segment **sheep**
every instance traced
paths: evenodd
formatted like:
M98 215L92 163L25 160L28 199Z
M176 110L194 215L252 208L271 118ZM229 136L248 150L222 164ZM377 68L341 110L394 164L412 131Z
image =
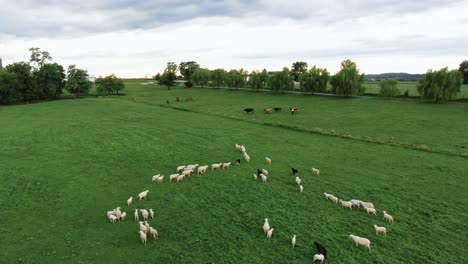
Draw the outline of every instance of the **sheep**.
M169 181L172 181L174 179L178 179L176 178L180 175L178 174L171 174L169 177Z
M319 261L323 263L324 257L324 255L320 254L315 254L313 257L313 261L316 262L314 261Z
M257 169L257 173L259 174L263 174L263 171L259 169Z
M360 205L361 201L359 200L354 199L349 201L354 205L352 206L360 207Z
M163 181L164 177L164 175L160 176L159 176L157 180L157 183L161 183Z
M146 246L147 237L146 233L142 231L139 231L140 238L143 244L144 243Z
M291 168L293 175L297 175L299 172L297 169L293 168Z
M269 176L269 172L265 169L261 169L261 173L267 176Z
M283 110L282 109L281 107L280 107L276 107L272 109L276 112Z
M290 108L290 110L292 115L297 112L299 112L299 108Z
M158 239L158 234L157 230L152 227L150 227L149 230L150 235L154 238L152 239Z
M160 175L161 174L157 174L157 175L152 176L152 182L156 182Z
M365 202L361 201L360 203L365 209L365 207L370 208L375 208L373 204L369 202Z
M267 176L263 175L265 174L260 174L263 184L264 183L267 181Z
M302 184L301 183L301 180L297 175L295 179L295 180L298 185Z
M147 230L148 232L150 228L150 226L147 221L144 221L144 224Z
M185 176L190 176L190 174L194 171L191 169L186 169L188 170L184 170L182 173L182 174L185 178Z
M108 216L109 220L113 223L115 223L115 222L118 218L114 215L112 214Z
M239 150L241 149L241 145L240 145L236 143L235 146L236 149Z
M230 167L231 163L232 162L226 162L228 163L223 163L222 166L223 169L228 168Z
M270 165L271 165L271 159L269 157L265 157L266 162Z
M192 165L187 165L185 169L185 170L189 169L193 169L192 170L199 166L199 164L194 164Z
M318 253L324 256L325 258L327 255L327 251L325 247L318 242L316 240L314 243L315 247L316 246Z
M241 162L241 159L237 159L236 161L235 159L235 166L239 166Z
M318 169L314 168L312 168L312 170L313 174L319 176L320 172Z
M375 225L373 225L376 232L376 236L377 235L381 232L382 234L383 232L386 237L386 228L384 227L380 227L374 224Z
M106 214L106 215L108 219L110 215L115 215L114 212L114 210L110 211L109 210Z
M334 196L331 196L330 199L331 200L336 203L338 203L338 198Z
M265 218L265 221L263 226L263 230L265 234L270 230L270 226L268 222L268 218Z
M264 111L266 113L272 113L273 109L269 108L265 108Z
M138 209L135 209L134 216L135 221L138 221L139 219Z
M180 165L182 166L178 166L176 170L178 172L180 172L184 170L186 166L184 165Z
M208 165L206 165L204 166L198 167L197 172L198 174L202 174L206 172L206 170L208 167Z
M183 180L184 179L184 175L182 174L183 175L179 175L177 178L177 183Z
M353 235L348 236L354 241L357 247L360 245L364 246L370 250L371 241L368 239Z
M292 247L294 248L296 244L296 235L294 235L292 239Z
M340 198L339 201L341 204L342 208L348 208L352 209L353 205L351 202L341 200Z
M258 176L255 174L253 174L254 179L257 180Z
M243 145L242 145L240 150L242 150L240 151L244 154L246 154L246 147Z
M211 167L212 171L216 169L219 169L222 165L222 163L218 163L216 164L217 163L211 165Z
M329 193L324 192L324 194L327 200L332 197L334 196L331 194L327 194Z
M376 209L375 208L365 207L364 206L364 210L368 213L367 214L371 213L375 215L376 215Z
M393 216L392 216L385 211L383 211L384 216L384 220L385 218L388 222L393 224L394 223Z
M139 221L139 225L140 231L141 231L145 233L149 232L148 231L148 230L145 224L141 221Z
M148 219L149 212L145 209L140 209L140 211L142 214L144 221L147 221Z
M119 219L120 219L122 212L121 213L120 207L116 207L118 208L114 209L114 214L118 220Z
M127 205L130 206L132 204L133 198L134 197L130 197L127 201Z
M122 212L121 217L120 216L121 220L125 220L126 214L126 212Z
M299 185L300 192L302 193L303 191L303 186L301 185Z
M153 209L149 209L150 216L153 220L154 216L154 212Z
M246 108L242 110L245 111L248 115L250 113L254 113L254 108Z
M138 194L139 200L141 201L143 199L147 200L146 199L147 195L149 192L149 190L146 190Z
M244 155L245 160L248 162L249 162L251 158L250 157L246 152Z
M267 236L267 238L270 239L273 233L274 229L272 228L268 231Z

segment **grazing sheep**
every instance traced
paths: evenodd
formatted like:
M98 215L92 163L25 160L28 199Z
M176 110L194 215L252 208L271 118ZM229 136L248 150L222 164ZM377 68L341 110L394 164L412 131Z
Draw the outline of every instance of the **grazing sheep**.
M188 170L184 170L182 173L182 174L185 178L185 176L190 176L190 174L194 171L191 169L186 169Z
M237 159L236 161L235 159L235 166L239 166L241 162L241 159Z
M217 163L219 164L212 164L211 167L212 170L219 169L222 165L222 163Z
M121 220L125 220L126 214L126 212L122 212L121 217L120 216Z
M368 213L367 214L371 213L375 215L376 215L376 209L375 208L365 207L364 206L364 210Z
M115 223L115 222L118 218L114 215L112 214L108 216L109 220L113 223Z
M390 223L394 223L393 217L385 211L383 211L384 216L384 220L385 219Z
M360 202L363 207L366 208L364 207L371 208L375 208L373 204L369 202L361 202L363 201Z
M154 216L154 212L153 209L149 209L150 216L153 220Z
M354 241L357 247L360 245L364 246L370 250L371 241L368 239L353 235L348 236Z
M164 177L164 175L160 176L159 176L157 180L157 183L161 183L163 181Z
M376 232L376 236L377 235L380 233L384 233L385 237L386 235L386 228L384 227L380 227L374 224L375 225L373 225Z
M324 257L324 255L320 254L315 254L313 257L313 261L316 262L314 261L319 261L323 263Z
M250 113L254 113L254 108L246 108L242 110L245 111L248 115Z
M244 157L247 162L249 162L251 158L250 157L247 153L243 155L245 156Z
M146 225L141 221L139 221L139 225L140 231L141 231L145 233L149 232L148 231Z
M292 239L292 247L294 248L296 244L296 235L294 235Z
M236 143L235 146L237 150L240 150L241 149L241 145L240 145Z
M265 169L263 169L262 168L261 173L267 176L269 176L269 172Z
M270 165L271 165L271 159L269 157L265 157L266 162Z
M150 235L154 238L152 239L158 239L158 234L157 230L152 227L150 227L149 230Z
M318 169L312 168L312 170L313 174L319 176L320 172Z
M274 229L272 228L268 231L267 236L267 238L270 239L273 233Z
M180 175L178 174L171 174L169 177L169 181L172 181L174 179L178 179L176 178Z
M260 174L263 184L264 183L267 181L267 176L263 175L265 174Z
M127 201L127 205L130 206L132 204L133 198L134 197L130 197Z
M261 171L263 170L258 169L257 168L257 173L260 174L264 173Z
M334 196L331 196L330 199L331 200L336 203L338 203L338 198Z
M146 226L147 230L148 232L150 228L150 226L147 221L144 221L144 225Z
M227 162L229 163L223 163L222 167L223 169L228 168L230 167L231 163L232 162Z
M348 208L352 209L353 205L351 202L341 200L340 198L339 201L341 204L342 208Z
M263 230L265 234L270 230L270 226L268 222L268 218L265 218L265 221L263 226Z
M205 173L207 168L208 168L208 165L204 165L206 166L201 166L197 169L197 173L199 174L203 174Z
M257 178L258 178L256 174L253 174L254 179L257 180Z
M122 208L118 207L115 209L114 210L114 214L118 220L119 219L120 219L122 213L120 209Z
M297 169L291 168L293 175L297 175L299 172Z
M244 145L242 145L241 148L241 152L244 154L246 154L246 149Z
M299 108L290 108L290 110L292 115L297 112L299 112Z
M303 191L303 186L301 185L299 185L300 192L302 193Z
M180 165L182 166L178 166L176 170L178 172L180 172L184 170L186 166L184 165Z
M352 199L354 200L350 200L350 202L354 205L352 206L360 207L361 201L360 200Z
M185 176L182 174L181 176L180 174L177 178L177 183L183 180Z
M147 195L149 192L149 190L146 190L138 194L139 200L145 199L146 200Z
M138 221L139 219L138 209L135 209L134 216L135 221Z
M192 170L199 166L199 164L194 164L192 165L187 165L185 170L190 169Z
M144 243L146 246L147 237L146 233L142 231L139 231L140 238L143 244Z
M297 175L295 179L295 180L298 185L302 184L301 183L301 180Z
M266 113L272 113L273 109L269 108L265 108L264 111Z
M324 192L324 194L327 200L332 197L334 196L331 194L327 194L329 193Z
M145 209L140 209L140 211L143 217L144 221L147 221L148 220L149 212Z
M152 182L156 182L160 175L159 173L158 175L156 175L152 176Z
M110 211L109 210L106 214L106 215L108 219L110 215L115 215L114 212L114 210Z
M272 109L276 112L283 110L282 109L281 107L280 107L276 107Z
M325 247L318 242L316 241L315 240L314 244L316 247L318 252L325 257L327 256L327 251Z

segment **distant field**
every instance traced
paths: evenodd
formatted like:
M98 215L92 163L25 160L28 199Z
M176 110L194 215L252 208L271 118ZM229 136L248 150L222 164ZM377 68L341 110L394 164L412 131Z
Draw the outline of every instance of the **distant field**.
M419 96L417 89L418 82L399 82L397 87L401 90L402 94L406 91L408 91L410 96ZM367 88L365 92L371 94L378 94L380 90L380 87L378 82L367 82L363 85ZM461 89L461 93L456 96L456 98L468 98L468 85L463 85Z

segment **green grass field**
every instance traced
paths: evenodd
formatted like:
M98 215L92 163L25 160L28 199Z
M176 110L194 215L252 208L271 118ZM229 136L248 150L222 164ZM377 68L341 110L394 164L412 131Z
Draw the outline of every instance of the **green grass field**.
M317 240L327 247L329 256L324 263L468 263L467 222L468 162L465 158L302 132L264 125L261 122L281 122L313 128L334 129L364 136L401 139L458 152L466 147L467 105L458 103L439 105L414 103L408 101L352 99L346 100L306 96L279 96L241 92L194 89L166 89L139 85L135 82L128 84L125 97L91 98L4 107L0 107L0 219L1 223L0 254L2 263L311 263L316 250L312 243ZM191 176L180 183L167 182L167 177L180 164L206 164L229 161L242 157L234 148L235 143L244 144L252 158L250 163L222 171L208 172L202 176ZM159 230L160 239L145 246L139 242L137 223L133 219L134 208L153 208L157 216L148 222ZM354 198L375 202L379 216L370 216L356 209L343 209L322 197L325 191L347 200ZM256 114L247 118L241 110L248 105L259 108L276 105L301 107L301 113L292 117L286 112L275 115ZM104 213L118 206L129 215L125 221L111 225ZM184 111L157 106L176 96L194 96L195 102L182 102L176 105ZM366 237L372 241L372 251L355 247L348 234ZM253 181L252 173L262 166L271 172L267 184ZM125 200L146 189L150 190L147 200L128 207ZM299 168L305 192L299 193L290 170L291 165ZM276 231L268 242L262 231L264 217L270 218L270 224ZM394 215L395 225L388 225L382 220L382 209ZM372 224L387 226L388 236L375 235ZM162 184L151 184L151 176L160 173L167 176ZM312 176L311 166L321 169L320 177ZM291 249L291 238L297 234L297 248ZM264 156L272 157L272 165L265 165Z
M406 91L408 91L409 96L419 96L417 89L418 82L404 82L400 81L397 86L403 94ZM364 85L366 89L365 92L369 94L378 94L380 90L379 82L366 82ZM468 98L468 85L463 85L461 88L461 92L455 97L461 99L462 98L464 99Z

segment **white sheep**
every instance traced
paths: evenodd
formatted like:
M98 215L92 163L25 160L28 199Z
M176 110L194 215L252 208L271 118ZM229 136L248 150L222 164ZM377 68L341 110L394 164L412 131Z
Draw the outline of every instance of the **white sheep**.
M263 230L265 234L270 230L270 226L268 222L268 218L265 218L265 221L263 226Z
M253 174L254 179L257 180L258 176L255 174Z
M172 181L174 179L178 179L176 178L180 175L178 174L171 174L169 177L169 181Z
M264 183L267 181L267 176L263 175L265 174L260 174L263 184Z
M235 146L237 150L240 150L241 149L241 145L240 145L236 143Z
M294 248L296 244L296 235L294 235L292 239L292 247Z
M247 162L251 161L250 160L250 156L246 153L245 155L244 153L244 157Z
M302 185L299 185L300 192L302 193L304 188L303 187Z
M353 235L348 236L354 241L357 247L360 245L364 246L370 250L371 241L368 239Z
M140 211L143 217L144 221L147 221L148 220L149 212L145 209L140 209Z
M270 165L271 165L271 159L269 157L265 157L266 162Z
M125 220L126 214L126 212L122 212L121 217L120 216L121 220Z
M154 238L152 239L158 239L158 234L157 230L152 227L150 227L149 230L150 235Z
M324 255L322 254L315 254L313 257L313 261L316 262L314 261L319 261L323 263L324 257Z
M329 193L324 192L324 196L325 196L327 200L332 197L334 196L331 194L327 194Z
M183 176L190 176L190 174L194 171L191 169L187 169L186 171L185 169L182 173Z
M229 163L223 163L222 166L223 169L228 168L230 167L231 163L232 162L227 162Z
M145 224L141 221L139 221L139 225L140 231L141 231L145 233L149 232L148 231L148 230Z
M154 216L154 212L153 209L149 209L150 216L153 220Z
M208 168L208 165L204 165L206 166L202 166L197 169L197 173L200 174L201 174L205 173L207 168Z
M184 170L186 166L184 165L180 165L182 166L178 166L176 170L178 172L180 172Z
M194 170L195 168L199 166L199 164L192 164L194 165L190 165L186 166L186 169L184 170L191 169L189 170Z
M386 235L386 228L384 227L380 227L374 224L374 228L376 232L376 236L377 235L380 233L384 233L385 237Z
M352 199L354 200L350 200L350 202L354 205L352 206L360 207L361 201L360 200Z
M313 174L319 176L320 172L318 169L314 168L312 168L312 170Z
M132 204L133 198L134 197L130 197L127 201L127 205L130 206Z
M369 202L365 202L361 201L360 204L364 207L371 208L375 208L373 204Z
M161 174L157 174L157 175L152 176L152 182L156 182L158 179L160 175Z
M297 175L295 179L295 180L298 185L302 184L301 183L301 180Z
M106 215L108 219L110 215L115 215L114 212L115 212L113 209L112 211L108 211L106 214Z
M142 231L139 231L140 238L143 244L144 243L146 246L147 237L146 233Z
M246 149L244 145L242 145L241 147L241 151L244 155L246 153Z
M330 198L330 200L331 200L336 203L338 203L338 198L332 195Z
M115 222L118 218L113 214L112 214L108 216L109 220L113 223L115 223Z
M118 220L119 219L120 219L122 213L120 209L122 208L118 207L115 209L114 210L114 214Z
M138 209L135 209L134 216L135 221L138 221L139 219Z
M163 181L164 177L164 175L160 176L159 176L157 180L157 183L161 183Z
M385 211L383 211L384 216L384 220L385 219L390 223L394 223L393 217Z
M177 182L179 182L183 180L184 179L184 175L182 174L183 175L179 175L177 178Z
M211 167L212 170L219 169L222 165L222 163L214 163L216 164L212 164Z
M268 232L267 234L267 238L270 239L273 233L274 229L275 228L271 228Z
M339 201L340 202L342 207L344 208L348 208L352 209L353 205L351 202L341 200L340 198Z
M267 176L269 176L269 172L265 169L261 169L262 173L263 174Z
M149 190L146 190L138 194L139 200L141 201L143 199L147 200L146 199L147 195L149 192Z
M376 209L374 208L368 207L364 207L364 209L367 213L367 214L371 213L375 215L376 215Z
M147 221L144 221L144 224L147 229L148 232L150 228L150 226Z

